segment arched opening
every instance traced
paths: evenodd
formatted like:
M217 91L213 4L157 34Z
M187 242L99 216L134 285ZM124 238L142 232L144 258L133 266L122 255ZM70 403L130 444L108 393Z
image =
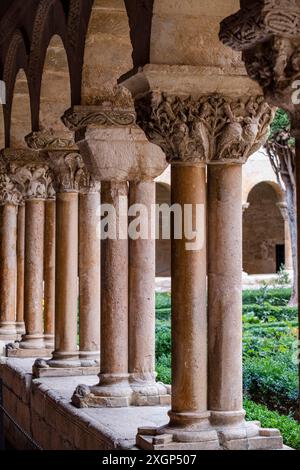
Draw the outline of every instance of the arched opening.
M32 126L31 123L31 110L30 97L27 79L25 72L21 69L18 73L16 78L13 96L11 115L10 138L10 147L17 149L28 148L24 138L31 133Z
M156 277L171 277L171 243L170 239L163 240L162 236L162 232L161 228L162 224L162 213L160 216L160 234L159 238L156 242ZM168 184L158 182L156 185L156 204L158 205L167 204L169 207L171 204L171 190Z
M71 105L71 90L69 69L67 55L61 38L57 35L54 35L49 44L46 55L42 78L40 104L39 124L40 130L46 130L57 134L61 131L65 133L66 129L61 120L62 115Z
M256 185L250 192L248 197L247 206L243 216L243 268L246 273L251 274L270 274L278 272L280 268L285 262L285 223L278 204L282 201L280 190L276 184L267 182L263 182Z
M125 5L123 1L116 2L111 0L104 2L101 0L95 0L93 6L91 14L86 38L82 79L82 104L91 105L99 105L104 98L109 100L114 93L114 88L117 84L118 78L132 68L132 47L130 39L130 32Z

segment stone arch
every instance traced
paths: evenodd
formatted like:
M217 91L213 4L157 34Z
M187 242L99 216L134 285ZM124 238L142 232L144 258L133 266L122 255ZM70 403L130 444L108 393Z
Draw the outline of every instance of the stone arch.
M46 53L42 77L41 84L39 112L39 130L47 129L56 133L60 131L67 131L61 120L61 117L64 113L71 105L71 85L70 80L69 65L65 48L60 36L54 35L51 39Z
M279 205L284 199L281 187L272 181L265 181L257 184L253 187L249 193L243 216L243 255L244 271L250 274L270 274L278 272L280 265L285 263L285 223Z
M104 6L102 0L94 0L88 27L85 44L81 91L82 97L82 104L97 104L105 98L110 98L117 83L118 78L132 68L132 47L130 39L130 33L125 5L123 2L115 2L111 0L107 0Z
M4 62L3 79L6 85L6 103L3 108L5 132L5 141L6 147L10 147L11 122L12 106L16 85L17 77L20 71L26 75L26 82L27 84L28 64L28 57L24 38L21 31L17 30L13 35L8 48L7 51ZM29 106L29 120L31 117L31 109Z
M260 181L255 183L248 188L247 187L247 191L245 201L247 201L248 203L249 196L252 190L258 185L263 183L269 185L274 191L276 195L278 203L286 201L285 200L285 196L283 191L279 184L277 182L270 180L263 180L265 181Z
M11 111L10 133L9 138L9 146L16 149L27 148L27 145L24 138L31 132L31 112L30 97L27 77L23 69L20 69L17 75L15 82Z
M163 240L160 232L160 238L156 242L156 277L171 277L171 239ZM156 204L166 204L171 205L171 186L168 184L160 181L156 183Z
M70 64L70 56L67 45L67 28L65 12L61 3L59 0L41 0L37 9L34 21L32 34L31 47L28 70L29 81L33 99L32 106L33 110L33 131L39 130L39 111L41 87L42 76L45 62L49 45L53 36L59 36L67 53L68 61Z

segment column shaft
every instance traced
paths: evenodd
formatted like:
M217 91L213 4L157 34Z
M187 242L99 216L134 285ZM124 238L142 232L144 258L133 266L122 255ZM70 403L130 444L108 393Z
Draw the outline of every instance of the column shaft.
M43 200L31 200L26 201L25 230L25 269L24 292L24 314L26 333L23 337L19 348L26 349L38 349L44 347L44 340L43 335L44 331L43 310L43 266L44 244L44 224L45 206Z
M45 330L45 346L49 349L54 349L54 329L55 307L55 242L56 220L56 204L55 200L45 200L45 226L44 241L45 245L44 250L44 308Z
M101 280L100 247L101 243L98 231L98 223L100 212L100 192L87 192L89 193L79 195L79 274L80 322L80 357L82 365L91 366L99 363L100 349L100 284Z
M101 365L100 384L106 382L106 378L110 382L110 376L128 377L128 240L122 239L118 235L116 239L107 239L102 242L103 251L102 258L102 268L101 323ZM116 216L117 228L120 220L119 205L119 197L127 197L128 193L127 182L116 183L102 183L101 196L102 204L109 204L116 209Z
M209 348L209 408L212 412L212 422L218 424L230 424L244 419L242 387L242 165L225 165L221 164L208 166L208 314L209 330L208 334Z
M171 268L172 276L172 398L171 425L197 423L207 416L207 329L206 306L206 244L195 250L187 250L186 242L191 242L184 236L180 239L175 239L173 226L172 249L172 264ZM172 204L178 204L182 209L183 215L185 203L193 206L193 220L195 228L196 205L206 206L206 177L205 166L199 165L179 165L173 164L171 172ZM206 224L204 215L200 226L205 240Z
M53 367L81 366L78 360L77 335L77 309L78 305L77 292L78 258L78 192L71 192L69 193L57 193L56 206L56 255L55 284L55 350L53 354L53 359L48 363Z
M11 204L7 204L2 207L2 220L0 262L1 277L0 288L0 311L1 315L0 328L0 335L11 337L10 339L14 339L16 332L16 276L17 260L16 256L17 242L17 206Z
M17 333L21 334L25 334L24 311L24 280L25 258L25 204L18 207L18 211L17 224L17 302L16 321Z
M155 239L151 237L151 206L155 204L155 183L152 181L143 181L145 182L130 183L130 206L137 204L143 205L147 213L147 218L145 221L148 227L148 238L135 240L130 238L129 245L130 260L129 265L129 371L134 381L135 376L138 380L155 380Z

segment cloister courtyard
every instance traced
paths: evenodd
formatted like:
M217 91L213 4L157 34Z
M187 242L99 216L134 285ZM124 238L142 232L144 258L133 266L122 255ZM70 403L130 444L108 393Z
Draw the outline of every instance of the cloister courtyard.
M299 381L299 263L300 113L300 0L0 0L0 446L7 450L179 452L183 455L196 451L271 451L300 449Z

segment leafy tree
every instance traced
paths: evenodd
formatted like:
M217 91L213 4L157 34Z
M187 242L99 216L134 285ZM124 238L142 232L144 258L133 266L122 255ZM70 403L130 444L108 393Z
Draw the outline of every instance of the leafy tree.
M298 301L298 273L297 250L297 226L296 203L296 189L295 166L295 142L290 133L290 120L288 114L280 108L276 113L275 118L271 126L270 135L265 147L278 182L285 195L288 213L288 217L290 229L293 263L294 278L292 294L290 305L296 305Z

